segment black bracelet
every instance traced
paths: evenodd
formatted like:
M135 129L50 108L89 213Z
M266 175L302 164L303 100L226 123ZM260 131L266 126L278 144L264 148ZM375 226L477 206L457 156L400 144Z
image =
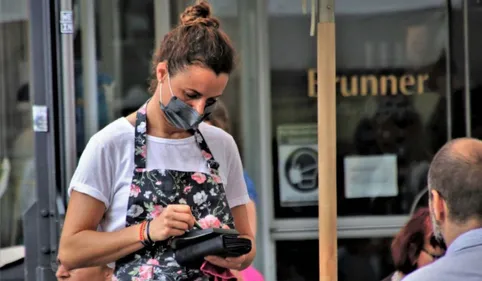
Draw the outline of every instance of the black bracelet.
M155 242L151 239L150 232L150 226L151 220L148 220L146 229L147 235L147 236L149 243L153 244Z

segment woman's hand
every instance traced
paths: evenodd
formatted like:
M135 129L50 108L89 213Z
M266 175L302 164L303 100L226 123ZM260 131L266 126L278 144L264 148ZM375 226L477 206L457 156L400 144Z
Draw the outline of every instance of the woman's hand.
M231 271L231 272L237 280L238 281L245 281L245 280L241 272L242 271L232 270Z
M246 259L246 255L241 255L243 256L235 257L230 257L224 258L216 256L208 256L204 259L214 265L224 268L226 268L234 270L238 270L238 271L243 269L243 263L244 263Z
M185 232L193 227L195 220L191 212L190 206L186 205L167 205L159 216L152 220L150 227L149 235L153 241L163 241L171 237L183 235Z
M220 267L225 268L236 270L241 270L246 259L246 255L241 255L243 256L235 257L229 257L225 258L217 256L209 256L205 257L205 260L211 263ZM222 228L225 229L230 229L228 225L223 225Z

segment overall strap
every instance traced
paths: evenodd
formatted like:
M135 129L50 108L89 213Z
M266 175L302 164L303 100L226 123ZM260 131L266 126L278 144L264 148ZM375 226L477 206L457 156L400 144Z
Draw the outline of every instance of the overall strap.
M136 115L135 136L135 146L134 153L135 171L141 171L146 168L147 154L147 116L146 111L147 113L147 106L149 100L143 105L139 108Z
M201 150L201 152L206 161L208 169L209 169L211 174L218 176L219 176L219 163L215 160L209 147L205 140L205 139L201 133L198 128L197 128L193 130L194 137L195 135L196 142Z

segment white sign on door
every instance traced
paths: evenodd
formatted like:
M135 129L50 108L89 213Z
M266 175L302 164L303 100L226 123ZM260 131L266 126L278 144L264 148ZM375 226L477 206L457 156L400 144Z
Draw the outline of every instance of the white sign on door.
M398 196L397 156L392 154L385 154L383 155L361 156L347 156L344 160L345 197L349 199L358 198L392 197Z

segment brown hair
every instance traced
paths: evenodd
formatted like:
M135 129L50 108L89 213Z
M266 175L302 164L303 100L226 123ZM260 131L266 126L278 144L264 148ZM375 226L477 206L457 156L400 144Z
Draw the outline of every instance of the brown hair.
M173 76L185 67L191 65L196 64L210 69L218 75L222 73L230 74L233 70L235 65L235 51L230 39L225 32L221 30L219 20L211 16L211 7L206 1L202 0L193 5L186 8L180 17L180 24L175 28L165 35L160 47L155 52L152 59L152 70L149 90L152 94L157 86L156 70L157 66L160 62L167 62L169 75Z
M400 271L405 274L408 274L417 269L416 260L424 246L425 240L426 237L430 236L430 242L433 247L438 247L445 249L446 247L444 243L438 241L433 237L433 233L429 210L429 209L425 207L417 210L415 213L395 237L392 243L391 248L392 257L396 270Z
M207 116L206 121L210 122L212 125L220 128L229 133L230 128L229 125L229 116L228 111L224 103L220 100L218 100L215 105L215 107L211 113Z

